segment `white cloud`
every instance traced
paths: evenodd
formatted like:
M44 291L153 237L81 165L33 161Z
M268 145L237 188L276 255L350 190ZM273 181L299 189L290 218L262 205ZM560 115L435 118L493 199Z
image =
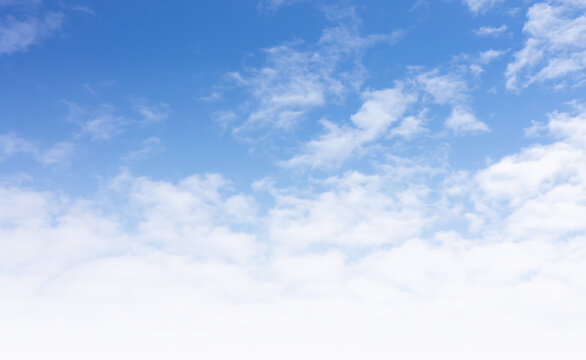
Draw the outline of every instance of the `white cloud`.
M119 109L112 105L107 103L96 106L81 106L76 103L69 101L62 101L68 108L67 120L78 125L81 129L82 134L88 136L93 140L107 140L124 133L134 127L152 124L162 122L168 118L172 111L167 103L156 103L143 98L132 100L132 111L139 116L133 117L126 115Z
M490 131L486 124L477 119L474 115L467 110L461 107L454 107L451 114L445 123L446 127L452 130L457 134L462 134L484 132Z
M540 3L531 6L527 13L527 20L523 29L528 37L523 48L515 53L515 59L507 67L506 73L507 89L518 90L528 86L533 83L568 78L572 81L580 82L584 77L583 71L586 67L586 16L584 12L586 5L583 1L560 0Z
M207 102L212 102L220 100L223 98L222 92L221 92L217 90L216 91L212 91L209 95L196 98L198 100L204 101Z
M246 78L244 84L252 89L255 98L259 100L259 108L250 113L244 127L275 125L278 128L287 128L293 125L300 116L307 110L324 104L326 94L340 92L342 88L341 83L329 77L329 64L324 64L320 58L309 52L299 52L288 46L280 46L266 50L269 59L270 65L261 69L256 70L252 77ZM318 68L313 71L312 67Z
M500 50L490 49L480 53L478 58L478 62L483 65L487 65L493 61L503 56L507 51L505 50Z
M401 191L388 191L398 184L397 179L383 176L369 176L356 172L351 172L339 177L333 177L327 180L328 190L305 197L285 193L276 195L276 206L268 213L269 233L279 246L286 248L299 249L331 247L357 248L388 244L395 244L418 235L428 223L425 201L428 189L419 183L401 184Z
M0 134L0 162L1 162L11 157L21 154L32 156L35 160L44 165L64 165L68 163L72 157L75 147L74 143L67 141L57 143L47 148L43 148L32 142L16 135L12 133L8 133L6 134Z
M251 99L247 105L244 117L244 123L235 125L234 132L240 133L261 128L289 129L297 123L310 111L325 105L328 101L341 99L349 90L359 90L364 77L364 71L360 59L366 49L378 43L393 43L399 39L402 33L398 31L390 34L377 34L362 36L359 31L360 21L356 16L353 9L332 7L326 9L326 17L335 24L324 30L316 44L307 44L297 41L269 48L264 50L265 59L261 66L248 68L244 71L231 73L227 76L235 84L242 87L251 95Z
M445 120L445 126L459 135L477 133L489 131L488 126L477 118L469 108L469 90L468 85L462 76L457 75L456 73L440 74L438 70L428 71L417 76L416 80L425 92L431 95L433 102L442 105L450 105L452 109L451 115ZM482 64L488 63L502 54L500 51L490 50L480 54L478 61Z
M0 135L0 161L19 153L30 153L34 152L34 146L28 141L17 136L9 133Z
M503 25L496 27L488 26L484 26L474 30L474 33L478 36L490 36L495 37L499 36L503 34L507 31L507 27L504 23Z
M41 17L29 17L23 20L19 20L12 16L8 15L0 18L0 56L5 54L8 55L18 52L26 51L30 46L37 43L41 40L50 36L61 28L63 20L63 14L59 13L49 13Z
M476 13L480 13L485 11L489 9L499 3L503 2L505 0L463 0L463 1L469 8L472 12Z
M342 127L327 121L321 121L327 132L316 139L309 141L302 152L282 164L288 167L302 167L321 168L336 167L349 158L364 145L381 137L388 129L391 124L399 120L410 104L416 100L416 96L405 92L402 85L398 84L395 88L366 92L362 95L365 100L359 111L351 116L351 125Z
M212 114L212 116L213 120L220 126L222 130L226 130L227 129L237 120L237 116L234 112L230 111L217 111Z
M136 112L142 117L141 121L144 123L159 122L166 120L169 116L171 112L169 105L165 103L154 103L146 99L133 99L133 107Z
M79 144L79 135L87 136L93 140L107 140L123 133L133 126L144 125L165 120L171 111L168 105L163 103L153 103L144 99L134 101L133 109L140 116L136 120L119 114L119 110L108 104L103 104L95 108L88 107L84 108L75 103L67 101L62 101L69 109L66 119L78 125L81 129L81 134L77 134L73 139L58 142L48 146L44 146L35 142L12 133L0 134L0 162L18 155L25 155L29 156L42 165L61 166L69 164ZM145 141L142 148L130 153L123 157L122 161L133 161L138 160L150 154L160 152L163 148L158 138L152 137Z
M246 224L254 218L255 208L254 201L249 197L239 194L228 196L222 195L228 183L220 175L213 175L195 176L184 179L176 185L143 178L134 179L126 184L132 206L140 210L138 228L142 241L161 247L167 248L172 252L181 252L186 251L200 257L219 257L234 261L246 259L255 254L259 247L255 242L254 236L230 230L230 224Z
M260 359L324 358L425 359L438 356L459 359L529 358L534 359L580 359L585 349L583 341L586 319L585 243L586 185L585 113L552 113L546 128L556 141L547 145L533 145L472 174L434 173L423 164L399 162L372 175L352 172L319 181L315 188L270 189L275 203L261 214L251 196L234 191L220 175L195 175L172 183L123 174L113 182L112 207L90 199L73 199L62 194L0 186L0 332L5 342L0 351L2 358L118 358L203 357L213 359L252 357ZM451 225L450 220L463 220L479 218L476 236ZM460 192L446 189L432 178L438 175L449 177L450 187L468 188ZM467 201L472 207L460 208Z
M265 10L270 12L275 11L282 7L293 5L293 4L305 1L306 0L259 0L258 5L259 9L261 10Z
M0 0L0 7L7 6L22 6L24 7L37 6L41 4L43 0Z
M424 112L418 116L410 116L404 117L401 121L400 125L392 129L390 133L391 137L397 136L402 137L406 139L410 139L417 134L419 134L427 131L427 129L423 126L424 122Z
M115 115L115 108L110 105L104 104L85 120L81 125L83 132L94 140L106 140L116 136L124 132L124 128L127 124L127 119L120 115Z
M71 10L93 16L97 16L95 12L91 7L83 5L75 5L71 7Z
M453 104L462 103L468 100L468 86L464 79L455 74L440 74L438 70L428 71L417 76L417 82L422 85L423 90L431 95L436 103L441 105L446 104Z
M142 148L130 152L121 159L127 162L139 161L144 159L149 156L163 152L165 148L159 138L155 137L151 137L142 142Z
M586 152L584 145L586 136L585 113L581 112L574 115L566 113L552 113L546 128L550 135L559 140L549 145L535 145L525 149L517 154L505 157L498 162L479 172L476 176L478 187L475 198L477 208L488 221L495 218L505 223L510 236L520 237L532 234L541 238L563 237L573 232L586 231L583 219L586 214L586 169L583 165ZM499 214L507 214L504 220L500 218Z
M365 146L376 143L380 138L400 136L407 139L426 130L421 119L407 113L415 106L433 103L439 105L448 105L452 107L451 115L445 120L445 127L457 135L470 135L489 131L489 127L475 116L469 106L470 98L468 85L464 77L454 72L443 74L437 69L431 71L415 73L410 79L400 82L393 88L365 92L362 96L364 101L359 111L352 115L349 124L339 124L324 119L320 121L326 131L303 145L300 153L280 164L292 168L333 169L355 156L363 155ZM489 50L479 55L477 62L486 64L502 55L504 51ZM400 121L399 125L391 129L392 124Z
M35 155L37 160L43 164L49 165L52 164L65 164L69 162L74 153L76 146L73 142L67 141L64 141L56 143L49 148L43 151L36 151Z

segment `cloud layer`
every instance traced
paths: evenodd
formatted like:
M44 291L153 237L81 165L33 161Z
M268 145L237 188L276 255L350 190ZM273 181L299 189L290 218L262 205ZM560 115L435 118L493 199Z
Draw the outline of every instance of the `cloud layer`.
M254 184L255 192L269 192L275 204L264 212L258 209L255 193L235 193L222 175L193 175L173 184L123 173L109 183L109 204L97 199L72 198L56 193L5 187L1 188L0 223L1 252L0 303L2 338L9 340L1 352L10 359L25 359L38 356L99 358L123 354L153 359L165 355L180 359L196 356L217 359L229 357L286 358L331 356L350 359L360 355L379 360L393 356L419 360L436 354L457 359L519 356L537 359L578 359L584 332L586 285L582 275L586 269L586 166L586 112L553 113L543 127L554 142L529 147L472 173L452 172L423 163L395 161L374 174L351 172L320 181L314 189L276 188L266 181ZM362 117L353 118L360 127Z

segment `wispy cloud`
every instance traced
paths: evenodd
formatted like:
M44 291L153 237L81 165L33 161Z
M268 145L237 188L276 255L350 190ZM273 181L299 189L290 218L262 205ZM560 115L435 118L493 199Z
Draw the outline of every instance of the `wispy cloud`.
M104 104L100 106L86 115L87 111L75 104L68 103L69 106L77 106L84 118L75 118L74 121L79 123L83 133L89 136L94 140L106 140L123 133L130 122L126 117L117 114L116 108L108 104Z
M51 146L43 151L36 151L35 156L39 162L47 165L58 164L67 164L71 159L77 146L76 144L70 141L62 141Z
M107 140L117 136L127 131L133 127L147 125L164 121L168 118L172 111L167 103L153 102L147 99L141 98L133 98L131 102L132 115L128 115L121 110L110 104L102 104L95 106L82 106L76 103L65 100L61 102L68 107L68 113L65 117L67 120L78 125L81 130L81 135L87 135L93 140Z
M364 145L381 137L388 129L391 124L399 120L406 110L418 98L404 89L401 83L394 88L366 92L362 95L365 100L359 111L351 116L351 125L345 126L340 126L322 119L322 124L327 132L306 144L301 154L295 156L282 164L287 167L331 168L336 167L349 158Z
M71 10L78 12L84 13L88 15L95 16L96 16L96 14L94 10L89 6L85 5L79 5L79 4L71 7Z
M258 8L262 11L274 12L275 11L283 7L289 6L298 3L303 2L308 0L259 0L258 3Z
M385 138L399 137L406 140L411 139L414 135L426 132L423 119L427 105L449 106L453 109L443 125L453 134L460 136L477 134L490 131L489 127L475 116L470 105L470 89L464 76L455 71L443 73L438 69L427 71L415 68L405 80L398 82L394 88L365 91L362 95L364 102L358 111L350 117L349 124L343 120L338 122L322 119L320 122L324 129L323 133L304 144L300 153L285 161L281 162L282 166L292 168L335 169L353 157L365 154L364 147ZM486 63L499 56L501 52L495 51L481 54L476 61ZM392 127L395 123L399 126Z
M496 27L488 26L484 26L474 30L474 33L478 36L486 36L495 37L503 35L507 30L508 29L507 25L503 24L503 25Z
M514 61L508 64L506 72L506 80L507 88L511 90L519 90L537 82L566 79L570 82L580 83L585 77L584 70L586 66L586 14L585 16L586 4L582 1L560 0L556 1L538 3L530 7L527 13L527 20L523 29L528 37L523 48L514 54Z
M242 72L235 72L228 74L228 79L236 85L244 88L251 97L246 107L250 110L243 114L245 120L234 129L235 134L261 128L290 129L311 110L325 105L329 101L342 99L349 90L359 90L365 75L360 60L363 53L367 48L379 43L393 43L399 39L402 33L398 31L390 34L359 35L360 22L352 8L326 8L325 13L334 25L324 30L318 42L314 44L307 44L300 41L295 41L263 50L265 57L261 66L249 68Z
M10 6L19 7L33 7L42 4L43 0L0 0L0 7Z
M122 161L127 162L134 162L143 160L150 156L160 153L164 151L165 147L161 141L158 137L151 137L143 141L141 148L130 152L122 158Z
M87 91L92 95L95 96L97 94L95 90L88 84L83 82L82 87L83 88Z
M160 122L166 120L172 112L168 104L162 102L156 103L152 102L147 99L141 98L137 98L132 101L134 110L141 116L141 122L146 123L156 122Z
M4 134L0 136L0 160L3 160L16 154L21 153L30 153L34 152L35 147L29 142L13 134Z
M59 31L62 25L64 16L62 13L52 12L46 14L41 17L37 17L29 16L22 19L18 19L14 16L8 15L0 17L0 55L9 55L18 52L26 51L29 47L50 36Z
M237 116L234 112L230 111L217 111L212 114L212 118L221 128L224 131L231 127L232 127L233 122L237 121Z
M486 11L494 6L499 3L504 2L504 0L463 0L463 1L473 13L481 13Z
M68 164L74 154L75 146L74 142L65 141L56 143L48 147L42 147L31 141L21 137L13 133L7 133L5 134L0 134L0 162L4 161L11 157L23 154L31 157L38 162L44 165L64 165Z

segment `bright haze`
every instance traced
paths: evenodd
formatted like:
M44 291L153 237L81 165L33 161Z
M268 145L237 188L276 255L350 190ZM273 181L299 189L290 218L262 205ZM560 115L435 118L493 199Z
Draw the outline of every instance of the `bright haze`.
M582 360L586 353L586 0L405 0L397 1L261 0L171 1L149 0L0 0L0 360L196 359L362 359L366 360L481 359Z

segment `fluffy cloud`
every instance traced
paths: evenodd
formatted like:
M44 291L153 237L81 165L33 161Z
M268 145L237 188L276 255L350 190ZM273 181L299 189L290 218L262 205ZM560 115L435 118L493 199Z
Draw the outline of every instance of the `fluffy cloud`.
M513 357L579 359L584 350L586 283L582 275L586 269L586 186L585 113L553 113L545 127L554 141L545 145L534 145L506 157L474 173L449 173L422 163L398 161L372 175L354 172L321 180L310 189L276 188L258 183L254 188L269 191L275 203L261 214L253 196L233 191L225 178L212 174L191 176L172 183L124 173L111 182L108 204L97 200L66 197L62 194L10 187L0 188L0 327L5 344L0 350L2 357L17 359L44 357L65 359L139 356L146 359L170 356L180 359L198 356L214 359L235 357L286 358L335 356L342 359L365 355L376 360L396 356L419 360L433 355L455 359ZM456 224L464 219L474 226L469 233ZM364 117L353 118L359 127Z
M128 121L123 116L115 114L115 107L105 104L97 110L86 120L82 120L81 126L83 133L88 135L94 140L106 140L116 136L124 132L124 127L126 127Z
M418 134L426 132L427 130L424 126L425 119L424 117L426 112L424 111L416 116L408 116L403 118L398 126L394 128L390 131L390 137L401 137L408 140L414 136Z
M507 67L506 73L507 87L512 90L518 90L536 82L567 79L573 82L581 82L584 78L583 71L586 67L586 16L584 12L586 8L586 3L582 1L559 0L539 3L530 7L527 13L527 20L523 29L528 37L523 48L515 53L515 59Z
M536 145L525 149L517 154L508 156L476 174L477 190L474 196L476 207L482 215L483 221L495 221L502 222L509 238L524 238L528 236L550 239L556 239L568 237L585 232L586 228L582 220L586 214L586 169L583 165L586 152L584 145L586 136L586 119L584 111L576 114L562 113L553 113L546 127L549 134L559 140L548 145ZM501 214L507 214L503 219Z
M452 107L451 115L444 122L445 128L455 135L470 135L490 131L489 127L475 116L469 105L470 100L468 84L464 77L455 72L442 73L437 69L424 72L417 70L406 80L397 82L393 88L367 91L362 94L364 101L359 110L350 117L350 123L340 125L332 121L322 119L321 123L326 131L304 144L300 153L280 164L286 167L292 168L333 169L355 156L363 155L368 145L377 143L383 137L400 137L407 140L411 139L414 135L423 133L427 131L423 124L426 111L425 106L431 104ZM480 54L475 61L480 64L487 64L504 53L503 51L489 50ZM409 113L415 110L415 114Z
M445 124L447 128L451 129L457 134L480 132L485 132L489 130L486 124L480 121L472 114L467 110L463 108L459 107L455 107L447 120Z
M123 179L116 184L130 194L130 205L139 210L137 227L141 241L179 253L186 252L201 258L208 257L226 259L233 261L249 258L258 250L254 236L242 233L233 232L229 225L247 224L254 220L255 204L251 198L243 195L224 196L221 191L228 184L220 175L208 175L203 177L195 176L184 179L176 185L163 182L157 182L144 178L133 179L131 182L124 184Z
M276 194L276 205L269 213L267 218L270 235L281 247L294 249L317 248L364 248L389 244L396 244L419 235L430 221L426 202L429 189L423 184L416 182L409 184L400 182L397 178L391 179L384 175L368 176L354 171L341 177L335 177L325 180L329 190L305 197L286 194Z
M352 126L342 127L328 121L321 121L327 132L318 138L307 143L303 152L282 164L288 167L307 166L313 168L324 168L337 166L349 158L364 145L375 140L383 135L392 123L397 121L416 99L414 95L404 92L401 83L394 88L363 93L365 101L357 113L351 116Z
M417 82L421 85L423 90L432 96L434 101L439 104L453 104L466 102L468 98L468 86L464 79L455 74L441 74L436 70L423 73L417 76Z

